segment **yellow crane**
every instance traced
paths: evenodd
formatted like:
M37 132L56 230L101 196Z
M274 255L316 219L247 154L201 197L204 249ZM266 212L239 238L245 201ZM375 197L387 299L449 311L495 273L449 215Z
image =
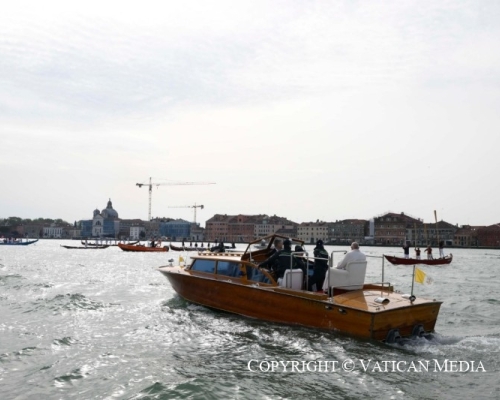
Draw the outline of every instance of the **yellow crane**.
M198 205L195 203L194 205L188 206L171 206L168 208L193 208L194 210L194 223L196 223L196 213L197 213L196 209L198 208L203 209L204 207L204 205Z
M154 186L159 187L157 186L168 185L205 185L216 184L212 182L172 182L154 183L152 182L152 178L150 176L149 181L149 183L136 183L136 185L140 188L144 186L148 187L149 189L149 201L148 220L151 221L151 214L152 194L152 187Z

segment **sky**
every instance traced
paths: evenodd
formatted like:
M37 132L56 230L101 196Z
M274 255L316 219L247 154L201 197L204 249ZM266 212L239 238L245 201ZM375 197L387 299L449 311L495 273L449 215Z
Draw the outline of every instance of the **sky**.
M148 218L148 189L135 183L162 183L152 191L152 217L194 219L194 204L205 206L197 209L197 222L203 224L215 214L275 214L297 222L369 219L389 212L404 213L431 223L435 216L452 224L488 225L499 223L500 71L500 2L490 1L271 1L98 1L75 2L49 1L15 1L2 6L0 25L0 218L60 218L70 222L92 218L93 209L104 209L110 198L120 218Z

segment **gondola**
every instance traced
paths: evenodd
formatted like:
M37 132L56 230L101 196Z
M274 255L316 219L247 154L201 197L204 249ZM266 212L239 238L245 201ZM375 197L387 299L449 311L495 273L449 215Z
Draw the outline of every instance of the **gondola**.
M103 242L104 243L99 243L99 241L93 242L85 242L85 240L82 240L81 243L85 246L101 246L105 245L112 246L118 246L118 244L122 244L123 243L120 243L107 244L105 239ZM139 240L131 242L127 243L124 243L123 244L132 245L138 244L141 241Z
M454 255L450 254L444 258L430 259L419 259L407 258L409 259L393 256L383 255L391 264L398 265L414 265L418 264L431 265L444 265L452 263L453 256Z
M21 240L21 241L10 242L5 239L0 239L0 245L9 245L24 246L32 244L38 242L39 239L31 240L28 239L24 241Z
M71 246L61 245L61 247L68 249L81 249L92 250L101 249L105 249L109 247L109 245L97 246L90 246L84 247L86 246Z
M204 251L208 249L209 248L203 247L194 247L178 246L172 245L170 242L170 249L173 251Z

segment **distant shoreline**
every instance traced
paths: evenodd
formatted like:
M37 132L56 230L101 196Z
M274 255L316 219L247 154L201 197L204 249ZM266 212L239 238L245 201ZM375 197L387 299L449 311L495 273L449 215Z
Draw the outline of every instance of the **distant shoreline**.
M494 250L500 250L500 246L495 247L485 246L457 246L449 245L444 247L444 249L471 249ZM360 243L360 248L373 247L388 247L397 248L402 247L398 245L376 244L364 244ZM109 239L92 238L88 238L89 241L110 242L116 241L117 242L123 241L125 240L108 238ZM40 241L45 240L84 240L86 239L74 238L40 238ZM346 247L351 246L348 243L344 244L326 243L325 242L325 246ZM237 245L248 245L248 243L244 242L233 242ZM173 241L167 240L163 242L183 243L178 240ZM315 246L315 243L304 243L304 246ZM426 245L420 245L416 247L423 248L427 246ZM435 245L431 247L436 249L439 247ZM199 243L203 243L208 241L199 241ZM141 239L145 242L149 240ZM192 241L183 241L187 243ZM409 248L414 248L414 245ZM195 240L191 242L196 243Z

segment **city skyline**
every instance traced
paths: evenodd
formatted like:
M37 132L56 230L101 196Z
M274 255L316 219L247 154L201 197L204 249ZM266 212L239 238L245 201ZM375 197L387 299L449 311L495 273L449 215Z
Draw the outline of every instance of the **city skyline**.
M390 210L402 210L432 223L435 209L439 219L462 225L488 225L500 222L497 204L500 192L497 182L500 117L500 56L497 50L500 40L500 3L467 0L460 2L375 2L263 1L169 3L147 0L139 5L117 2L75 4L49 0L45 2L9 2L0 16L0 138L2 144L0 214L10 216L59 218L69 221L80 220L112 198L122 217L148 218L148 190L135 185L141 182L215 182L215 185L154 187L152 202L152 217L166 215L191 220L192 210L167 207L203 204L196 217L203 224L213 214L280 214L294 221L369 218Z

